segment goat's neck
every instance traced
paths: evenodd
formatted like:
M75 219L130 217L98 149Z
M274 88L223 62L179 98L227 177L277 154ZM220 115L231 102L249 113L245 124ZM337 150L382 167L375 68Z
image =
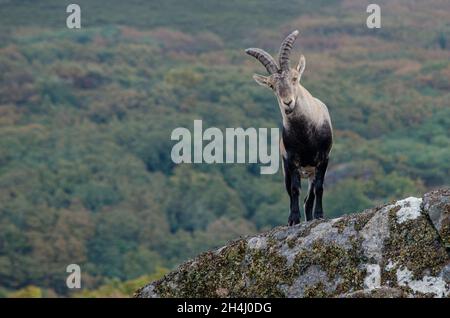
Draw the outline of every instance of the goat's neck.
M295 98L296 105L292 114L286 115L284 111L282 111L283 126L287 131L293 123L298 121L298 118L303 117L309 118L312 117L314 111L313 106L314 108L314 97L304 87L299 84L299 89Z

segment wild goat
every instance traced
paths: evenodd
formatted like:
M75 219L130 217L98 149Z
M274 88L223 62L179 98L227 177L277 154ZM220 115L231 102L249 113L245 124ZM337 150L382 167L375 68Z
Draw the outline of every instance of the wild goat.
M290 198L290 214L288 220L288 225L294 225L300 222L299 198L301 186L301 178L309 178L309 190L304 202L305 215L307 222L313 218L312 213L314 209L314 218L323 218L322 200L324 179L327 168L332 142L332 125L328 110L325 104L313 96L299 83L305 67L305 59L302 54L296 68L290 68L289 61L291 50L299 32L296 30L286 37L279 50L279 67L270 54L259 48L249 48L245 52L259 60L271 75L265 76L254 74L253 77L256 82L273 90L277 98L283 121L282 137L280 141L280 148L286 189Z

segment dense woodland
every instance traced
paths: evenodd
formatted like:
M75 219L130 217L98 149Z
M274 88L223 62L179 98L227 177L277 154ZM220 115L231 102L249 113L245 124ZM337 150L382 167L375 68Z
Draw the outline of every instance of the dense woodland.
M382 28L371 30L365 26L367 0L315 1L298 0L276 3L270 0L193 1L77 1L82 9L82 27L79 31L66 29L65 1L0 1L0 297L33 296L129 296L138 286L161 275L178 264L202 251L222 245L231 239L286 224L289 200L284 189L281 171L274 175L260 175L257 164L174 165L170 158L172 129L182 126L192 129L193 119L202 119L205 126L228 127L281 127L281 117L273 93L257 85L252 78L253 73L265 74L258 62L244 54L244 48L259 46L274 54L284 36L294 29L300 30L293 61L302 53L306 56L306 70L301 82L309 91L328 105L335 129L335 141L325 185L324 208L327 217L334 217L410 195L418 196L430 189L450 183L450 2L443 0L419 1L400 0L378 1L382 9ZM66 265L78 263L82 269L82 291L70 292L65 285Z

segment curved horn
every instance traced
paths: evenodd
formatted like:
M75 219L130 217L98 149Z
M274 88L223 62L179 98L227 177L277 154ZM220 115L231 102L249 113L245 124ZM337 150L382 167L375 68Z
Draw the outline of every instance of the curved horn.
M257 48L249 48L245 50L246 53L254 57L260 61L271 75L275 73L278 72L278 67L275 61L271 55L265 51L261 49Z
M295 30L285 38L285 39L282 43L279 52L279 62L281 70L285 70L289 68L289 60L290 52L297 37L300 31L296 30Z

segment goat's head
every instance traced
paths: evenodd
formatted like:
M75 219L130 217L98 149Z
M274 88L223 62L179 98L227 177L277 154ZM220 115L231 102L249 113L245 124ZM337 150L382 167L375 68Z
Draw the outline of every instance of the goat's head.
M268 87L273 90L278 100L281 111L288 115L294 111L296 104L296 97L298 96L299 84L300 79L305 67L305 59L303 55L300 58L300 60L296 68L290 68L289 63L290 52L299 33L296 29L282 42L279 52L279 67L270 54L259 48L250 48L245 50L245 52L259 60L265 67L270 75L266 76L255 74L252 76L258 84Z

